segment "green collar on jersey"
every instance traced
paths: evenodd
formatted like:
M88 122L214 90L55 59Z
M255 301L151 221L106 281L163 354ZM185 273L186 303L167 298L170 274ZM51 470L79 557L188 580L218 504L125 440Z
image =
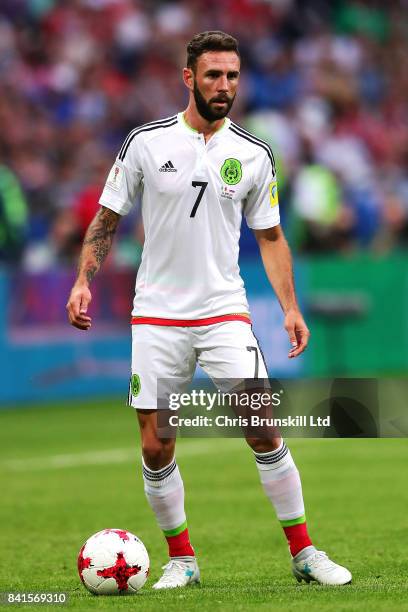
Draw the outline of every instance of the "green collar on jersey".
M190 130L196 133L198 133L198 130L197 130L191 126L190 125L185 118L184 113L183 111L181 114L181 115L184 125Z
M185 126L190 130L195 133L199 133L197 129L193 128L187 121L184 115L184 112L181 113L181 116L182 120ZM217 129L215 133L217 133L224 129L226 127L227 123L227 119L225 118L224 117L224 121L220 128Z

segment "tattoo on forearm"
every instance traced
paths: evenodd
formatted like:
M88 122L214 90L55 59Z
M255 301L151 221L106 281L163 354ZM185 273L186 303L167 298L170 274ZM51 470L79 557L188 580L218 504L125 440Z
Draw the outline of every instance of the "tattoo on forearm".
M97 267L95 266L91 266L87 269L86 273L86 277L89 284L90 283L95 275L97 271Z
M79 264L80 272L85 267L84 272L89 283L92 280L104 260L109 252L120 217L117 213L106 208L101 208L91 223L86 233Z

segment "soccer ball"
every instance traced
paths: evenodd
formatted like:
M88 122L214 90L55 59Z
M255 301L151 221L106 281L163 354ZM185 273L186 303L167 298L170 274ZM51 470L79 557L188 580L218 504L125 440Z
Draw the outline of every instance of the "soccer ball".
M146 581L149 573L149 558L146 548L139 538L128 531L120 529L105 529L94 534L87 540L80 550L78 557L78 569L79 575L85 587L94 594L107 595L122 593L130 594L135 593L142 588Z

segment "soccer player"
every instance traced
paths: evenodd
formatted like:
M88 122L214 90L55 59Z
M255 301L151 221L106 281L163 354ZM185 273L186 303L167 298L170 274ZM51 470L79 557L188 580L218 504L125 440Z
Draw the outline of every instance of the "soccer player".
M257 341L252 332L248 303L238 266L238 246L242 213L257 239L265 271L280 302L291 347L288 356L293 359L304 351L310 335L296 301L290 252L280 225L274 157L268 145L227 118L236 95L240 73L240 59L237 40L223 32L213 31L196 34L187 46L187 67L183 69L183 81L189 92L189 101L185 112L135 128L125 139L108 177L100 201L101 206L87 230L80 258L78 276L70 295L67 307L71 324L84 331L92 327L88 307L91 300L90 284L110 249L120 218L129 212L138 191L142 191L142 213L145 231L145 241L142 260L137 276L132 322L132 375L128 402L136 409L141 432L144 488L148 501L167 540L170 559L154 589L182 587L199 581L199 571L194 550L190 542L184 507L184 486L175 458L175 439L159 437L157 429L157 378L175 378L182 388L192 380L197 361L212 379L268 378ZM342 585L351 582L351 573L313 546L307 531L300 477L288 447L280 437L271 439L249 438L264 491L274 507L287 539L292 559L292 571L297 580L314 581L327 585Z

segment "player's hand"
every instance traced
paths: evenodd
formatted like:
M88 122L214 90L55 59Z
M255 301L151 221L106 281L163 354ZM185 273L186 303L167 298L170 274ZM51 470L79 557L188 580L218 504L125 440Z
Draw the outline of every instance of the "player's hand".
M288 334L290 342L292 347L288 354L288 358L294 358L301 354L307 347L310 335L310 332L306 324L300 311L296 309L288 311L285 316L285 320L284 327Z
M91 318L87 314L88 306L91 301L92 297L89 287L85 284L75 284L72 288L68 302L66 306L70 323L75 327L81 330L88 330L91 326Z

